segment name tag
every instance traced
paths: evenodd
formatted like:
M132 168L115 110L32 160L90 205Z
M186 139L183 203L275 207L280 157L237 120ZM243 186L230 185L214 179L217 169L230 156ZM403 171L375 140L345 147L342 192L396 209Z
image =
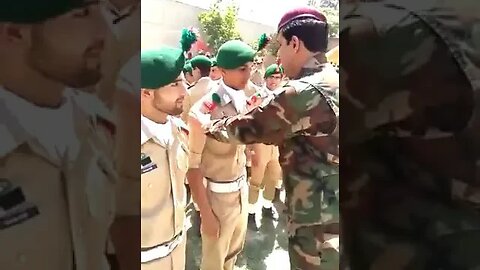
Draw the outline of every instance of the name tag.
M39 211L37 207L30 203L26 202L24 193L20 187L16 187L10 182L6 179L0 179L0 230L2 230L21 223L34 217L38 215Z
M152 161L150 157L143 153L141 155L141 174L147 173L157 168L157 165L154 163Z

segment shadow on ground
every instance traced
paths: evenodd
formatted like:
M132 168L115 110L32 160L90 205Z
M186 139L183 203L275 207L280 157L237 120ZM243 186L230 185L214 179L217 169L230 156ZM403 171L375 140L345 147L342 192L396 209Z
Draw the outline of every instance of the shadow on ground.
M286 231L286 222L284 214L280 214L280 220L277 222L269 218L260 218L259 231L248 230L246 238L245 247L243 251L239 256L237 261L235 270L289 270L288 241ZM190 205L187 214L187 238L186 270L198 270L201 258L201 240L199 232L200 231L198 217L192 205ZM284 206L280 203L275 203L275 207L279 213L283 212Z

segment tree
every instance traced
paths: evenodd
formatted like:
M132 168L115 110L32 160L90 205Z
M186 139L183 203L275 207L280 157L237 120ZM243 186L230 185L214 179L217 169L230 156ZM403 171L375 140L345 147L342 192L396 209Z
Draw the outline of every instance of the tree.
M227 6L224 11L220 9L220 4L223 0L216 0L213 4L208 11L203 12L199 14L198 19L200 23L202 31L206 34L207 38L207 43L210 48L215 53L222 44L230 40L237 39L241 39L240 35L236 26L238 9L236 6L232 5Z

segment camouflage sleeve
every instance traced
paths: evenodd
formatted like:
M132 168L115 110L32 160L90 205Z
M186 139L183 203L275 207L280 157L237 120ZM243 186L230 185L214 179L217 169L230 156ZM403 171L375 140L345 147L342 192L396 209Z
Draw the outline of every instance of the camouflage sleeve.
M206 127L207 135L219 141L244 144L261 143L278 145L287 139L300 135L321 136L325 136L331 133L335 130L337 123L337 117L332 105L321 90L305 83L305 84L286 87L270 98L265 100L261 105L252 109L248 113L215 121Z

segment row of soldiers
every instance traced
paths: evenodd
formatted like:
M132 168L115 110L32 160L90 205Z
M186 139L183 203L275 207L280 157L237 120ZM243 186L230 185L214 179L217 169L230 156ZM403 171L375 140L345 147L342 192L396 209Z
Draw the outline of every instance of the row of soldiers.
M258 197L259 189L268 183L268 188L264 194L270 203L264 206L264 213L278 220L278 214L273 212L271 202L275 192L276 181L284 178L287 197L289 250L292 269L337 269L339 264L338 251L329 239L338 236L338 102L338 72L325 60L328 33L326 19L319 11L311 8L301 8L286 12L278 26L279 56L283 64L269 66L264 74L269 88L258 88L250 80L257 51L240 40L231 40L220 46L212 69L212 60L201 54L185 62L185 53L189 47L178 49L168 47L141 51L142 157L142 205L141 209L142 229L142 269L185 269L185 234L184 228L186 197L183 185L187 181L200 214L202 246L202 257L200 269L216 270L225 269L233 270L237 257L244 247L249 213ZM281 87L284 70L290 80ZM183 80L195 83L186 90ZM185 29L181 37L187 39L191 33ZM215 76L216 68L220 73L216 81L209 77ZM158 183L170 174L170 181Z

